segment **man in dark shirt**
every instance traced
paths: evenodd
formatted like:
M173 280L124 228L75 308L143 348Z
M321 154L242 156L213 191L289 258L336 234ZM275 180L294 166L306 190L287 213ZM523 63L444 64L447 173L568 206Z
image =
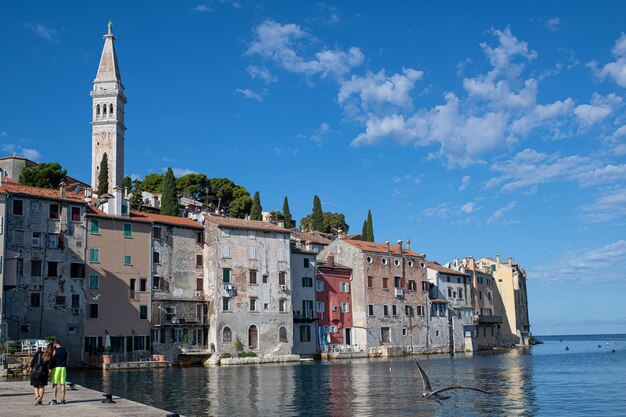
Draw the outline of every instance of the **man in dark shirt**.
M66 390L66 366L69 356L67 349L61 346L58 339L53 340L54 348L54 353L52 359L52 365L53 367L50 380L52 384L53 390L52 389L53 399L48 403L51 405L57 404L57 385L61 385L61 404L65 404Z

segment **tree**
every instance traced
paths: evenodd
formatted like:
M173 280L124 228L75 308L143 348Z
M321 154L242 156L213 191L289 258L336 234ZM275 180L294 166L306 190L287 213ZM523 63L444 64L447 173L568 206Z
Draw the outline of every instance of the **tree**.
M259 191L256 191L253 200L250 213L250 220L254 220L261 221L263 220L261 203Z
M98 180L97 194L102 195L108 193L109 187L108 159L106 151L103 155L100 165Z
M206 201L209 191L209 180L205 174L190 173L181 177L176 180L176 189L185 196L192 198L199 201Z
M142 193L141 182L136 179L133 183L132 192L130 200L130 204L132 209L138 211L143 211L143 200Z
M369 241L367 240L368 232L368 224L367 220L368 219L364 220L361 235L361 240L365 241Z
M142 189L147 192L152 193L161 193L163 190L163 184L165 176L162 174L152 173L145 176L141 183Z
M284 223L286 228L291 228L295 227L295 222L293 222L291 212L290 214L289 204L287 196L285 196L283 204L283 210L282 214L284 219Z
M247 189L236 184L228 178L211 178L209 181L209 194L208 199L214 202L214 206L218 211L222 211L230 217L245 218L250 212L252 204L252 199Z
M253 202L249 192L243 187L239 186L235 186L232 193L232 199L228 205L228 209L226 212L229 217L241 218L245 218L250 213Z
M168 168L165 177L163 184L163 190L161 198L161 207L160 214L165 215L174 216L178 216L178 202L176 188L176 180L174 176L172 168Z
M372 242L376 241L375 240L374 234L372 217L371 210L368 209L367 224L367 241Z
M129 176L125 176L122 181L121 185L122 187L122 191L127 190L128 193L132 192L133 189L132 188L133 181L132 180Z
M61 182L66 180L67 171L61 167L60 163L54 162L47 163L41 163L31 167L27 167L22 170L19 177L19 183L23 185L44 188L58 188Z
M317 231L323 231L324 227L324 221L321 203L319 197L315 194L313 202L312 214L311 225L311 229Z
M327 233L336 233L340 230L343 232L347 232L349 229L349 225L345 221L345 215L341 213L323 212L323 225L320 232ZM313 221L313 214L309 214L309 215L301 219L300 224L302 229L317 230L312 227Z
M287 227L285 220L285 219L282 212L278 210L274 210L269 213L271 221L275 222L277 223L281 221L285 222L285 227Z

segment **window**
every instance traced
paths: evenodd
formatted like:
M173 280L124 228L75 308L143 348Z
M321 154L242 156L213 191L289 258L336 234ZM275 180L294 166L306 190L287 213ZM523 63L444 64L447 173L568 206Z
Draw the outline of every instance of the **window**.
M78 294L72 294L71 302L71 306L73 309L77 309L80 308L80 295Z
M309 268L310 266L310 262L309 258L303 258L304 265L302 265L306 268Z
M123 215L127 215L128 213L128 205L124 204L122 204L121 209L122 216Z
M279 311L280 312L286 312L287 310L287 306L286 299L279 299L279 305L278 303Z
M397 307L396 305L392 305L392 314L393 316L397 316Z
M98 310L98 304L90 304L89 307L89 318L96 319L99 317Z
M132 256L128 254L124 254L123 257L123 265L128 266L132 265Z
M286 275L285 271L280 271L279 274L279 285L286 285Z
M416 282L413 280L409 280L408 283L408 290L411 291L415 291L416 289Z
M256 237L256 231L252 230L250 230L249 229L248 234L249 239L255 239Z
M381 261L382 265L387 265L388 263L388 259L386 258L381 258Z
M425 312L424 306L420 305L418 305L417 308L417 315L420 316L424 316Z
M222 232L222 237L230 237L230 230L228 229L223 229Z
M313 301L311 300L302 300L302 313L303 317L308 318L312 318L314 317L313 310Z
M49 261L47 267L47 276L50 277L58 277L58 262L55 262Z
M373 278L372 276L368 276L367 279L367 284L368 288L373 288Z
M100 262L99 255L99 248L90 248L89 251L89 261L93 263L98 263Z
M162 281L160 276L153 275L153 289L161 289L161 285Z
M324 290L324 281L320 280L316 280L316 291L319 292L323 292Z
M447 290L448 296L450 299L452 296L452 290L449 286Z
M16 262L16 275L21 277L22 275L23 277L24 264L24 260L22 259L17 259Z
M374 316L374 305L370 304L368 306L368 315L370 316Z
M230 245L222 245L222 257L225 258L230 258L231 256L231 254Z
M405 309L405 315L410 317L414 316L414 308L411 306L406 306Z
M255 285L257 284L257 271L255 270L249 270L249 283Z
M459 288L458 291L458 297L459 299L463 299L463 289Z
M268 282L269 276L265 274L264 274L262 278L262 281L264 284Z
M140 317L138 317L142 320L146 320L148 313L147 315L148 308L147 310L147 305L140 305Z
M48 248L49 248L53 249L58 247L58 235L56 234L52 234L52 233L48 235Z
M366 259L366 260L368 264L372 264L373 260L372 258L368 256Z
M383 289L387 289L388 287L388 278L384 277L382 279L383 285Z
M71 263L70 272L71 277L74 278L84 278L85 276L85 265L81 263Z
M152 230L152 235L153 239L162 239L162 228L160 227L154 227Z
M381 343L390 343L390 328L388 327L381 327Z
M123 236L126 238L131 238L132 236L132 224L130 223L124 223L123 226Z
M279 329L279 342L286 343L288 342L288 337L287 330L285 326L281 326Z
M223 274L222 281L225 283L230 283L231 281L231 270L229 269L223 269L223 271L222 276Z
M383 305L383 312L384 316L389 316L389 310L388 305Z
M229 298L222 298L222 311L224 311L226 312L231 310L231 299Z
M428 282L426 281L422 281L422 291L427 291L428 289Z
M23 246L24 244L24 231L20 230L15 230L14 233L14 241L16 246Z
M42 261L38 260L31 260L31 276L35 276L39 277L42 276Z
M350 289L349 288L350 284L347 282L341 282L340 285L340 292L349 293Z
M66 297L64 296L56 296L55 299L55 305L58 306L65 306L66 304Z
M401 277L396 276L395 278L394 276L394 284L395 288L402 288L402 281Z
M52 219L59 219L60 215L59 205L57 204L50 204L49 207L49 218Z
M100 234L100 230L99 221L98 219L90 219L90 223L89 231L90 229L90 234Z
M13 209L12 214L20 216L23 215L23 200L19 200L17 199L13 201Z
M278 252L278 261L281 262L285 261L285 253L284 249L279 249Z
M496 265L494 264L492 265L491 266L491 271L492 273L496 271Z
M309 325L301 325L300 328L300 342L310 342L311 340L311 330Z
M257 307L258 301L258 299L256 298L250 298L249 302L250 310L251 311L258 311Z
M483 299L483 295L482 291L479 291L479 300L482 300Z
M41 293L37 292L34 292L30 293L30 307L33 308L39 308L41 305Z
M491 300L492 296L491 298L491 292L487 292L487 296L488 300L492 301Z
M89 284L89 288L92 289L99 289L99 276L96 274L90 274Z
M147 279L145 278L141 278L140 281L140 291L142 292L146 292L147 290Z
M41 211L41 203L38 201L32 201L30 206L31 208L31 216L39 216L39 215Z
M325 303L323 302L318 301L316 304L316 311L319 313L324 313L325 311Z
M198 267L202 267L203 265L203 255L196 255L196 266Z
M196 243L199 244L203 244L204 242L204 235L203 231L200 230L196 231Z
M42 233L38 232L33 232L32 235L32 246L35 247L41 247L41 237Z
M256 260L256 247L254 246L248 246L248 259L254 260L255 258Z
M129 284L130 289L130 293L129 298L131 299L135 299L136 297L136 279L130 279L130 286Z
M302 280L302 287L308 287L312 288L313 284L313 278L309 277L303 277Z
M232 341L232 336L231 329L228 327L224 327L222 333L222 340L224 343L228 343Z
M346 313L350 311L349 305L350 304L346 302L342 302L341 305L341 311L345 313Z
M457 277L457 283L461 283L461 278L459 277Z
M71 221L76 222L81 221L81 211L80 207L77 207L73 206L75 207L71 207Z
M204 291L204 282L203 278L197 278L196 281L196 291Z
M153 252L153 263L158 264L160 263L160 254L157 252Z

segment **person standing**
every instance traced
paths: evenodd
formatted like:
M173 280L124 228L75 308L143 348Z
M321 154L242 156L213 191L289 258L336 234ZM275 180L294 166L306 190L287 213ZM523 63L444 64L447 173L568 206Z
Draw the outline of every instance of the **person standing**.
M57 399L57 386L61 384L61 404L65 404L66 394L66 367L69 356L68 350L61 345L58 339L53 340L54 349L54 353L52 358L53 366L51 377L53 399L49 403L49 405L53 405L58 404Z
M45 387L47 385L49 374L49 368L54 350L53 345L49 343L43 352L39 349L35 354L32 359L29 369L31 376L30 384L34 387L35 400L33 405L41 405L43 399Z

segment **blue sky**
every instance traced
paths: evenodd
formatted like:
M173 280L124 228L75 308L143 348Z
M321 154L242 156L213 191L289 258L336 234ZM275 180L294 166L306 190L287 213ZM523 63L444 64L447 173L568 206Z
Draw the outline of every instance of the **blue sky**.
M58 161L74 176L89 182L91 100L88 94L97 68L108 18L112 19L123 82L127 90L125 174L140 177L172 166L178 175L198 171L212 177L228 177L254 191L260 190L264 210L279 209L286 194L297 220L310 212L314 193L320 196L324 210L344 212L353 232L359 232L368 209L372 210L377 241L411 239L413 248L442 263L461 256L512 256L527 269L532 328L535 334L626 332L626 310L621 302L626 289L626 67L625 4L589 2L435 2L356 2L329 3L220 1L130 2L4 2L0 9L2 99L0 103L0 153L25 155L39 161Z

